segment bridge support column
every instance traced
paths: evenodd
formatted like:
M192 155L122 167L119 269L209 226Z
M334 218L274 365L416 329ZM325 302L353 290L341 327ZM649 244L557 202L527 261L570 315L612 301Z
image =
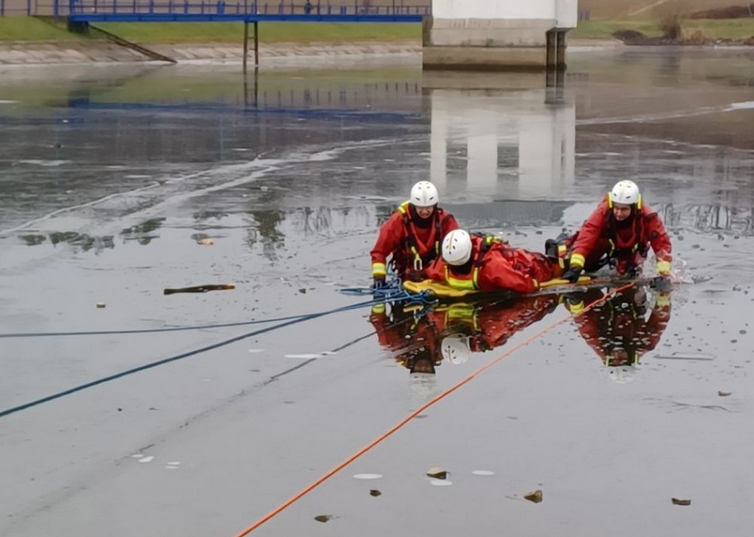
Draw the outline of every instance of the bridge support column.
M244 29L243 52L243 72L247 73L248 54L249 27L249 21L244 21ZM254 57L255 67L258 67L259 63L259 38L258 21L253 21L254 29Z
M565 33L576 26L577 14L577 0L454 0L432 0L433 15L425 18L423 25L423 64L425 69L461 69L466 70L535 71L565 67Z

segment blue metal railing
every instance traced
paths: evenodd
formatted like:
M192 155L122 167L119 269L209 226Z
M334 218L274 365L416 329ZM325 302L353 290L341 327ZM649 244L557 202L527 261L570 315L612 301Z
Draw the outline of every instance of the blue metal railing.
M375 5L371 0L340 0L335 3L258 2L246 0L63 0L54 0L53 11L55 15L70 16L76 20L106 20L161 21L219 20L302 21L342 21L353 20L397 22L414 22L431 13L430 5L405 5L403 1L385 5Z
M145 16L154 15L156 20L203 20L243 20L296 20L300 21L351 20L380 20L398 22L418 21L422 16L432 14L428 0L421 6L422 0L383 0L379 6L372 0L332 0L324 2L284 1L263 2L248 0L88 0L0 0L0 16L46 15L73 16L81 19L85 18L114 20L119 19L152 20Z

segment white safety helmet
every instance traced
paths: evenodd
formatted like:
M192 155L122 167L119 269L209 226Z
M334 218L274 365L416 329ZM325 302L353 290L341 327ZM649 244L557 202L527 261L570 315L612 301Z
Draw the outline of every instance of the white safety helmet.
M471 237L467 231L458 229L447 234L443 241L441 249L443 259L449 264L455 266L460 266L465 264L470 259L473 247Z
M611 204L636 205L640 208L641 202L641 195L638 186L633 182L629 180L625 180L619 182L615 185L610 193L610 198Z
M618 384L627 384L631 382L638 370L635 366L631 365L621 365L623 366L607 367L611 380Z
M469 345L469 337L459 334L453 334L444 338L441 345L441 352L444 360L446 360L455 365L460 365L468 361L471 353Z
M428 181L420 181L411 188L410 201L415 207L433 207L438 204L439 200L438 191L434 184Z

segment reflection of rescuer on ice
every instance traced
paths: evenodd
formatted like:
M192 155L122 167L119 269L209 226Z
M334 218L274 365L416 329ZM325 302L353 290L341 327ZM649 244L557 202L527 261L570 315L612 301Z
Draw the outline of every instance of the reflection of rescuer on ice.
M548 281L558 277L563 272L558 262L550 259L544 255L519 248L513 248L497 237L474 234L474 236L461 229L450 232L445 238L442 245L442 257L437 259L426 271L428 278L447 283L451 288L463 290L498 291L507 290L523 294L538 291L541 282Z
M539 321L556 309L559 301L555 295L526 297L513 301L497 302L457 303L439 306L427 312L414 313L403 309L400 304L393 304L389 315L384 305L374 306L369 320L376 329L380 345L392 352L395 360L408 369L411 374L434 375L438 366L446 360L455 365L465 363L472 353L488 351L504 345L512 335Z
M670 275L672 247L666 230L660 217L643 202L638 186L631 181L619 181L603 200L575 235L547 241L546 252L551 258L559 258L567 269L562 278L575 283L583 271L593 272L607 265L614 267L619 274L634 277L640 274L650 246L657 257L656 271L660 276Z
M641 286L634 286L626 290L588 310L584 311L585 306L603 298L601 289L591 289L581 294L568 296L565 303L568 310L575 315L574 320L582 337L608 367L612 378L618 382L629 381L642 355L655 349L659 342L670 318L671 310L670 297L668 293L660 293L652 310L647 316L648 300L646 289Z
M381 346L394 353L394 359L408 369L410 373L425 374L434 374L436 366L440 365L442 358L440 351L440 341L444 326L445 313L430 311L425 313L418 310L404 309L402 304L392 304L388 313L384 304L380 304L373 307L370 317L370 321L377 332L378 340Z
M424 270L440 253L440 248L444 237L451 231L458 228L455 218L437 206L439 199L437 188L430 181L420 181L413 186L409 200L403 203L381 227L378 238L371 252L372 266L372 274L375 288L382 287L385 283L388 260L391 256L396 274L403 280L421 281L425 278Z
M535 297L524 297L511 302L497 303L479 303L474 307L458 308L453 312L454 305L450 307L450 313L446 320L446 332L451 332L442 340L441 349L443 358L454 364L465 363L473 353L489 351L502 346L517 332L541 320L558 307L559 299L555 294Z

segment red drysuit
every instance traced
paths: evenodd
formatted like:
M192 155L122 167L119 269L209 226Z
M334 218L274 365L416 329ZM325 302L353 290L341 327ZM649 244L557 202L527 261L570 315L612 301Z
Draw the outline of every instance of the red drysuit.
M672 262L672 248L668 234L660 217L647 206L643 205L635 209L625 224L616 220L612 211L612 205L608 195L582 226L580 230L566 242L570 258L571 266L581 266L589 273L600 267L599 261L605 255L614 262L619 273L624 274L635 269L640 269L651 245L658 261Z
M521 249L515 249L493 237L484 237L472 234L472 243L473 249L470 261L463 267L449 266L440 256L426 271L427 278L442 281L456 289L475 289L483 291L497 291L508 290L523 294L533 292L539 289L539 283L559 277L563 273L557 262L549 260L545 255Z
M449 232L458 228L458 224L454 216L437 207L431 217L425 221L419 218L410 202L404 202L381 227L378 238L371 252L372 266L372 276L383 277L387 274L387 259L392 255L397 275L404 280L421 280L425 278L424 269L438 256L443 239Z

